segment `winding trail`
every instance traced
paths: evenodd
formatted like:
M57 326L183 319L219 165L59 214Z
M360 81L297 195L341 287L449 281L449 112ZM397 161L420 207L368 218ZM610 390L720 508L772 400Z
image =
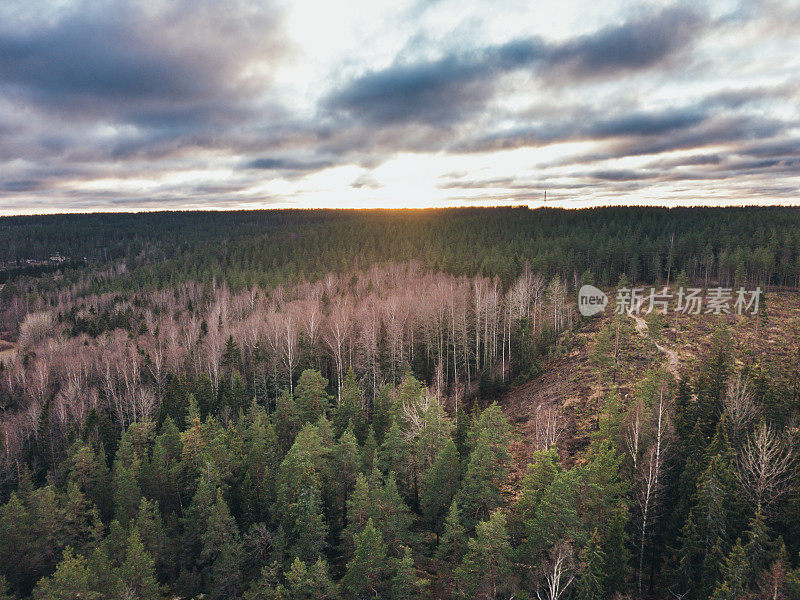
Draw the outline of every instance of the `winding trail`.
M676 352L660 344L651 338L649 331L649 327L644 318L639 315L638 310L642 304L640 304L635 313L632 308L627 311L628 316L632 318L635 322L635 327L637 331L642 337L650 339L659 350L667 356L667 369L674 377L677 382L680 378L679 371L679 360Z

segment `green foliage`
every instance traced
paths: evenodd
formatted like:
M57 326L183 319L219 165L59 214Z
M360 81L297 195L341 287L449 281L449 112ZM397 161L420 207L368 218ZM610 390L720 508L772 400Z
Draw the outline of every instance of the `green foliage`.
M160 596L158 583L156 582L154 560L144 547L137 527L133 527L129 536L124 560L119 571L119 575L124 591L123 595L127 598L135 598L139 600L156 600Z
M317 428L307 423L302 429L280 466L278 475L277 502L278 513L284 529L294 541L289 553L299 557L307 563L315 561L324 548L328 529L322 512L323 474L327 468L323 444Z
M457 448L450 438L431 466L424 472L421 499L421 506L422 512L431 529L437 532L441 531L448 510L458 491L460 482L460 464Z
M38 600L73 600L77 598L90 600L103 598L97 590L86 560L83 556L74 554L71 548L67 548L64 552L61 560L52 576L41 579L33 590L33 599Z
M405 547L401 558L396 561L395 573L392 578L391 582L390 595L390 600L416 600L422 597L422 591L427 582L426 580L418 578L414 566L414 561L410 548Z
M300 415L297 404L289 390L285 389L277 399L276 408L273 418L275 428L281 450L284 455L287 452L300 428Z
M386 547L378 530L370 517L362 531L354 535L354 550L353 557L347 564L346 572L342 581L343 590L346 598L357 600L365 600L376 597L385 597L388 585L388 563Z
M338 596L338 590L336 584L331 580L327 562L320 558L310 568L297 557L286 576L288 590L287 597L292 600L335 600Z
M513 587L513 575L511 559L512 552L506 525L506 517L500 510L493 511L487 521L481 521L476 528L476 537L469 539L467 552L461 564L456 570L454 576L460 596L466 599L481 598L498 598L501 594L508 593Z
M220 599L234 597L238 591L241 581L241 543L239 534L236 524L222 495L221 490L216 489L216 501L210 506L206 515L206 526L200 538L202 545L201 557L204 565L204 573L210 592L211 597Z
M367 424L362 405L362 393L352 366L348 371L344 379L341 390L341 396L334 412L333 422L338 436L346 429L350 427L357 440L361 443L367 438Z
M320 372L312 369L307 369L302 372L295 388L295 395L300 424L316 422L319 417L326 414L329 408L330 398L326 391L328 380L322 376Z
M470 444L473 448L458 497L468 529L472 530L479 520L487 519L489 515L500 503L500 488L507 478L508 471L510 430L507 420L497 404L491 404L481 415L470 434Z
M440 537L438 546L436 550L436 559L446 564L453 565L459 564L466 550L466 543L467 537L463 524L460 510L456 501L453 501L450 506L445 521L443 533Z

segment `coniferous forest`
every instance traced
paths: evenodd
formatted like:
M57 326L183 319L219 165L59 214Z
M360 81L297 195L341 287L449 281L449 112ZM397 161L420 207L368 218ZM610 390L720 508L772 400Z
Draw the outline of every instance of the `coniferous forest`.
M0 488L0 599L451 599L800 599L800 209L612 208L584 210L474 209L409 211L280 211L68 215L0 218ZM762 288L765 292L758 314L650 312L638 319L612 310L616 291L635 287ZM607 312L583 318L575 308L578 287L595 284L612 298Z

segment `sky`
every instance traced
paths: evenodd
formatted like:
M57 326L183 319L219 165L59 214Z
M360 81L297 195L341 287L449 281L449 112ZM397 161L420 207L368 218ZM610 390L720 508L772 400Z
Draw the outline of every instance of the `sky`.
M582 207L610 204L691 205L800 204L800 2L788 0L718 0L703 2L428 0L278 0L93 0L4 0L0 5L0 214L197 209L531 205Z

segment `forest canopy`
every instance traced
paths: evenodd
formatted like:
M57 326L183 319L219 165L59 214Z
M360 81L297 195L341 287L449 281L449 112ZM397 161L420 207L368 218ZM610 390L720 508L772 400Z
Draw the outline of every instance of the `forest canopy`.
M0 589L0 598L322 600L522 599L559 600L800 598L800 315L796 290L800 273L800 210L611 208L584 211L515 208L420 211L288 211L51 216L0 219L0 258L9 274L0 291ZM575 310L575 289L588 282L613 294L617 286L763 286L769 289L756 315L605 314L583 319Z

